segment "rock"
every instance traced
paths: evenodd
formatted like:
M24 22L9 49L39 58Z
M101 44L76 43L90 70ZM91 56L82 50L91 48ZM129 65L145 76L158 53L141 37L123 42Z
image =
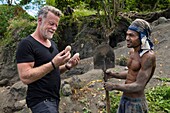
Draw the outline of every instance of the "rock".
M30 109L26 106L23 106L25 107L21 110L16 111L13 113L32 113Z
M167 19L164 17L160 17L158 20L159 24L162 24L167 22Z
M25 85L20 81L11 86L10 92L14 97L12 98L15 98L17 100L21 100L26 98L27 85Z
M115 67L115 55L113 50L109 44L102 44L98 46L94 51L94 57L93 55L94 61L94 68L97 69L102 69L104 65L104 60L105 62L107 70L108 68L112 68Z
M26 104L26 100L24 98L23 100L17 101L14 105L14 107L17 109L15 110L19 110L23 109L23 108Z
M0 81L0 86L6 86L4 85L8 84L9 80L8 82L8 79L4 79Z
M93 69L94 69L93 57L88 57L90 58L87 58L80 60L79 64L74 68L72 68L69 72L68 70L65 74L64 72L62 76L66 76L66 77L74 75L83 74Z
M62 93L64 96L68 96L72 94L71 88L70 84L66 83L66 85L65 83L61 89Z
M156 26L160 24L162 24L168 22L168 20L164 17L159 17L159 19L154 21L154 23L153 21L151 25Z
M97 103L98 109L101 109L106 108L106 104L102 101L100 101Z

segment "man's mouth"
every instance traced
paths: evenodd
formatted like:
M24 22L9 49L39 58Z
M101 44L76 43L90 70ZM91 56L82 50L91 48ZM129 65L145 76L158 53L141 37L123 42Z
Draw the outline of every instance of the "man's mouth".
M130 45L130 42L127 42L127 45Z
M53 30L49 30L50 33L53 34L54 34L54 31Z

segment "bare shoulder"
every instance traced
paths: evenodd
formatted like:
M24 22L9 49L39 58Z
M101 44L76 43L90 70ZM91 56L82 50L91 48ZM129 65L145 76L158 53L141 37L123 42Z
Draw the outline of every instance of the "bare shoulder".
M142 56L142 62L141 63L142 67L143 67L147 68L152 67L156 65L156 57L154 51L150 50L152 51L149 51Z
M149 51L142 56L142 59L145 59L143 60L147 59L151 59L155 60L156 58L155 54L153 50L151 50Z

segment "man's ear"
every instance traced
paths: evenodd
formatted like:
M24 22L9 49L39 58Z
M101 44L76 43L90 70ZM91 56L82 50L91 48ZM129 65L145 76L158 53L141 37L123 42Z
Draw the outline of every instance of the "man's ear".
M38 17L38 23L41 23L42 22L42 18L40 17Z

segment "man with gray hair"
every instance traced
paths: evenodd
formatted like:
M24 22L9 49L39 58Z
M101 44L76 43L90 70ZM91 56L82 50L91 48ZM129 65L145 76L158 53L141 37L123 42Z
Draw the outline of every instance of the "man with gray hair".
M19 44L16 55L17 65L19 76L20 78L23 83L28 85L28 87L26 99L27 105L31 110L34 113L59 113L59 109L60 93L60 82L61 84L60 73L66 72L64 71L69 70L78 64L79 60L80 60L79 55L74 55L72 58L70 51L71 51L71 47L70 46L66 49L60 52L58 50L56 45L54 41L51 40L59 24L60 17L62 14L60 10L54 7L50 6L43 6L38 13L38 17L36 30L30 35L23 39Z
M125 79L125 83L123 84L117 84L109 82L105 82L104 84L104 88L109 91L114 90L118 90L123 92L117 113L148 113L148 106L146 100L144 91L147 84L150 80L154 73L156 66L156 59L155 54L153 51L153 44L150 39L151 32L151 28L149 23L146 21L142 19L137 19L132 22L127 31L126 34L127 48L132 48L129 53L129 58L127 62L128 71L119 72L107 71L106 70L107 78L112 78Z

